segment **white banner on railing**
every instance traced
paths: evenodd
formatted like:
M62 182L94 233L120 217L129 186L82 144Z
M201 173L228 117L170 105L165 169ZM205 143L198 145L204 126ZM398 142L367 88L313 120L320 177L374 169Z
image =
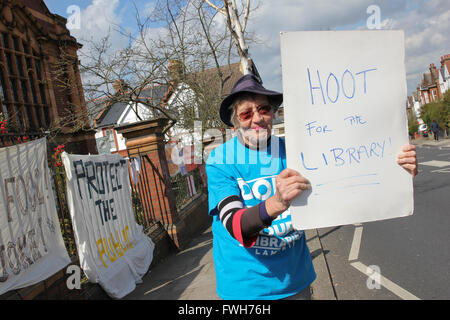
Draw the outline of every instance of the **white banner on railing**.
M69 264L70 260L62 238L49 171L47 164L46 139L42 138L34 141L0 149L0 294L16 289L32 285L46 279Z
M136 224L132 207L131 190L129 180L128 160L116 154L110 155L71 155L63 152L62 157L67 177L67 187L68 203L73 225L81 266L90 282L99 283L109 296L119 299L133 291L148 269L153 257L154 242L142 232L142 226Z

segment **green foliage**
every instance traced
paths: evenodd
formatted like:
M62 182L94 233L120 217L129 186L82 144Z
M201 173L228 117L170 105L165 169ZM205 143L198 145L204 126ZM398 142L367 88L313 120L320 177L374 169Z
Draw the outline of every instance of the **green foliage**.
M442 101L448 105L450 105L450 90L448 90L444 93L443 98L443 100Z
M412 111L408 113L408 128L409 134L410 136L414 136L414 132L418 132L418 127L419 127L418 123L417 118L414 111Z
M424 122L425 122L429 127L433 119L436 120L440 128L445 128L446 124L448 124L450 119L450 90L444 94L443 100L437 102L433 102L426 104L421 107L420 115Z

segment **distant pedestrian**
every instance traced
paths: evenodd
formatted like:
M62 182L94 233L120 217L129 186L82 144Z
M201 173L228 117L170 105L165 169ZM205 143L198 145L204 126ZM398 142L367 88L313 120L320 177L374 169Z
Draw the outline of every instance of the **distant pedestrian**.
M433 119L431 124L430 127L431 131L433 132L434 138L435 141L439 141L439 126L435 119Z

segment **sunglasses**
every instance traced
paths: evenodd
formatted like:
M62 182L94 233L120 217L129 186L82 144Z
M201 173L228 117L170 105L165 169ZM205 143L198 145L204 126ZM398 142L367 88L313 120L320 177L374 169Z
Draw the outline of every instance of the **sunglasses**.
M267 115L272 111L272 107L269 105L262 105L264 106L259 106L256 108L258 113L258 114L262 116ZM253 118L254 112L253 110L249 110L241 113L238 116L241 121L247 121Z

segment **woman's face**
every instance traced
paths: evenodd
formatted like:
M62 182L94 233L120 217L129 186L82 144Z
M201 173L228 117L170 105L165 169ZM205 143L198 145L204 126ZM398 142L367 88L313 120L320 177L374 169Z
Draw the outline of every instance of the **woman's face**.
M266 96L262 95L257 95L252 99L246 99L240 102L236 107L237 129L241 131L245 142L252 146L266 142L268 137L271 135L273 115L273 110Z

